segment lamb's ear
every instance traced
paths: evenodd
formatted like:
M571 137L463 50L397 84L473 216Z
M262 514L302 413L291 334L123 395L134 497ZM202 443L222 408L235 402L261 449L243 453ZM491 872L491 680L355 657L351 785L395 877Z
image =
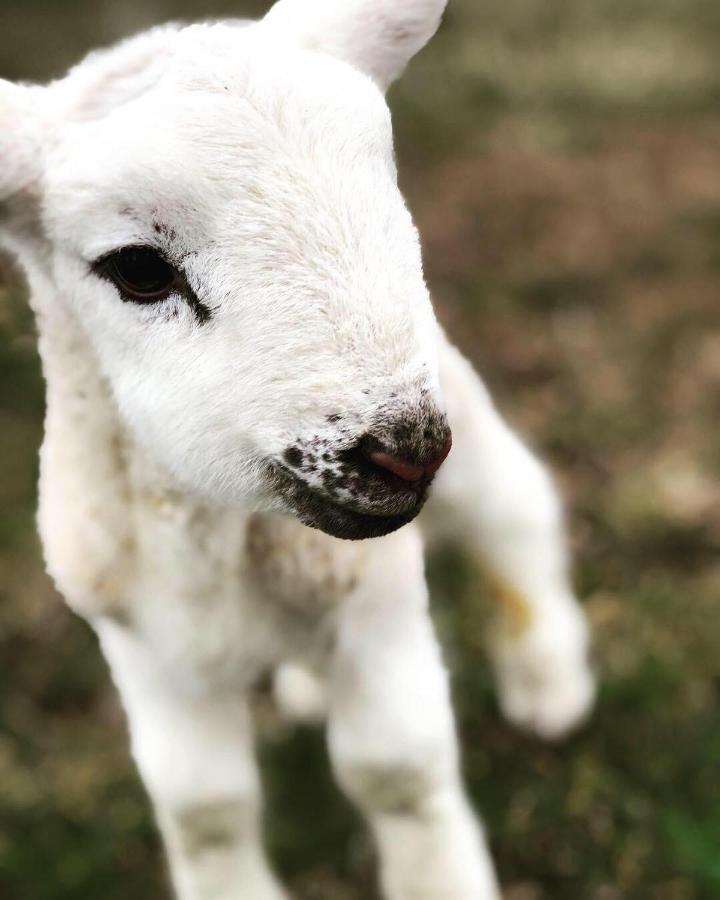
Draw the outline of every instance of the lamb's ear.
M296 41L303 46L332 54L370 75L384 90L402 73L409 60L429 41L438 28L447 0L279 0L264 19L264 23Z
M42 173L43 145L43 122L39 111L38 94L42 89L22 86L0 79L0 216L10 200L32 190L39 180Z

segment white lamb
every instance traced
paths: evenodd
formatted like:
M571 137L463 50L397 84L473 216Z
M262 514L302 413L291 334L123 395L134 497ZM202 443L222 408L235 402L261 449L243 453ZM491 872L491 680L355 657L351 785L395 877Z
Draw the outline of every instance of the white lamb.
M128 715L134 756L157 811L178 896L187 900L269 900L287 896L268 867L259 836L260 797L246 694L259 677L276 671L280 699L311 707L325 691L330 756L338 781L367 817L377 843L384 895L391 900L488 900L499 897L493 867L461 785L448 679L430 621L417 516L453 438L453 450L435 480L427 523L450 532L490 568L510 599L489 642L503 710L510 719L549 738L561 734L585 716L593 695L585 622L569 587L559 504L546 472L499 418L481 382L438 328L423 278L418 237L396 183L390 117L382 92L437 29L446 0L281 0L262 21L161 28L90 57L61 80L43 88L0 82L0 234L25 268L30 285L47 388L46 433L41 455L39 523L49 572L71 606L96 629Z

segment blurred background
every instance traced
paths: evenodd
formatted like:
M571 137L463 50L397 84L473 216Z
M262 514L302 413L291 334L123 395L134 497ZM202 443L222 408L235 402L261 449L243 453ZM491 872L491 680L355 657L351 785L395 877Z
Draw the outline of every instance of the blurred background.
M451 548L430 559L434 611L452 671L468 787L486 825L509 900L698 900L720 898L720 430L720 6L716 0L452 0L440 34L391 93L402 182L424 239L427 273L440 318L485 377L505 414L553 466L568 503L577 586L593 624L602 689L593 722L564 745L546 746L512 731L498 716L479 634L484 612L484 586ZM169 897L160 848L144 793L129 761L122 715L90 629L66 610L44 574L33 521L44 393L24 289L16 272L4 260L0 264L0 896L5 900L156 900ZM361 824L330 783L321 732L267 727L261 748L268 796L267 835L273 857L301 900L367 900L375 896L372 848ZM0 77L40 81L59 75L86 51L165 19L260 14L270 3L259 0L0 0Z

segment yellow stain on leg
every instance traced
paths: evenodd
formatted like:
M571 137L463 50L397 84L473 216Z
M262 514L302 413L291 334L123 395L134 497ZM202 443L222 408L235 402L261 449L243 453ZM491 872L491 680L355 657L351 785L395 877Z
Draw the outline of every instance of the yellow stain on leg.
M512 637L518 639L525 633L532 623L534 615L532 607L524 594L493 574L490 574L489 578L494 598L501 609L504 620Z

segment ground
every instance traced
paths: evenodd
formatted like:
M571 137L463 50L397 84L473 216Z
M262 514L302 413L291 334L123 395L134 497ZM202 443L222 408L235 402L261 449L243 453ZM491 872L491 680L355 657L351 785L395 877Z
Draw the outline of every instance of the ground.
M549 747L517 734L499 718L478 633L486 608L484 585L450 548L430 560L434 610L453 675L468 787L485 820L508 900L709 900L720 896L720 802L717 789L720 754L720 429L720 67L717 54L720 8L715 0L452 0L442 32L391 95L404 186L423 235L428 279L445 327L480 368L509 418L552 465L567 501L577 587L593 624L601 691L596 715L583 731L565 744ZM43 401L31 319L19 281L5 268L0 283L0 894L6 900L155 900L168 896L161 857L147 802L127 756L123 720L93 636L61 603L44 576L32 519ZM267 727L262 754L269 798L268 839L275 860L303 900L365 900L374 896L371 846L358 821L329 782L321 734L308 730L287 736ZM0 0L0 76L41 79L58 73L87 47L168 17L258 12L264 3L139 0L118 4L103 0Z

